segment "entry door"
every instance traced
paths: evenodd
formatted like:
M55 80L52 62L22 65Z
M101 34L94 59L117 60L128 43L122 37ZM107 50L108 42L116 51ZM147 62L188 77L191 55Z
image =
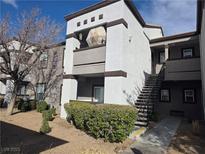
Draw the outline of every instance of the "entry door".
M94 102L104 102L104 87L102 86L94 86L94 90L93 88L94 92L94 97L93 95L94 99Z

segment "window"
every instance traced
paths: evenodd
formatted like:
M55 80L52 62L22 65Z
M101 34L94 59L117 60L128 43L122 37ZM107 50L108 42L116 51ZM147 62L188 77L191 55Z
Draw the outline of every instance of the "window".
M161 89L160 94L160 100L163 102L170 102L170 90L168 89Z
M187 103L194 103L195 101L195 90L193 89L185 89L184 92L184 102Z
M95 17L92 17L91 20L91 22L94 22L95 21Z
M45 52L41 54L40 59L40 64L41 68L47 68L48 59L48 55L47 52Z
M53 64L53 68L56 68L58 64L58 54L56 53L54 53L53 61L52 66Z
M103 19L103 14L100 14L99 16L99 20Z
M166 52L162 51L160 52L159 53L159 63L161 64L165 62L165 53Z
M43 100L45 91L45 84L43 83L38 83L36 87L36 99L39 100Z
M187 48L182 50L182 54L183 58L189 58L193 57L193 48Z
M17 90L17 95L26 95L26 85L19 85L18 89Z
M80 22L77 22L77 27L78 27L82 24Z
M100 102L100 103L104 102L104 87L102 86L94 86L93 88L93 92L94 92L93 94L94 100L92 101L96 102Z
M87 24L87 20L88 19L84 20L84 25Z

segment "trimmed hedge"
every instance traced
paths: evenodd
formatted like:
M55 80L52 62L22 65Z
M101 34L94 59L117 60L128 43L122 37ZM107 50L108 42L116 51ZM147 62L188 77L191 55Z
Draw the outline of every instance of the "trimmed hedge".
M73 121L74 125L78 128L97 138L103 138L107 141L114 142L121 142L126 139L129 134L130 134L134 127L134 124L136 120L137 113L135 108L128 106L112 105L104 104L94 105L94 104L78 102L72 101L64 106L68 116L68 120Z
M40 113L44 111L49 109L50 107L47 103L46 101L39 101L36 106L37 112L41 112Z
M42 112L42 118L48 121L51 121L55 118L53 118L53 114L51 109L43 111Z
M41 128L40 129L40 133L45 134L49 133L50 131L51 133L51 127L49 125L48 121L45 119L43 119Z

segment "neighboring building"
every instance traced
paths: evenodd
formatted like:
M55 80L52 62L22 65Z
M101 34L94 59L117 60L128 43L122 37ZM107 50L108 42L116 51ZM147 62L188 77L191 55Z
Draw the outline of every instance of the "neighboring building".
M150 114L157 111L161 116L172 115L179 115L184 116L190 119L203 119L204 112L202 100L202 89L204 88L204 57L204 27L204 12L202 21L202 8L204 11L204 5L203 1L198 0L198 31L165 37L164 38L161 26L147 25L131 1L123 0L114 0L112 1L104 1L69 15L65 16L67 23L66 42L66 46L64 58L64 70L61 107L61 117L65 118L66 116L63 105L71 100L92 101L96 103L117 104L124 105L135 104L139 111L138 124L146 125ZM203 88L201 82L203 82Z
M65 45L65 42L53 45L50 47L43 53L41 55L37 62L31 71L26 77L22 83L18 88L18 92L17 93L18 97L25 99L31 100L36 99L37 101L42 100L46 100L49 104L57 109L57 112L60 112L61 92L62 82L63 76L63 58ZM4 96L5 103L6 102L10 101L12 89L12 82L10 81L10 77L2 73L0 75L0 95ZM18 50L19 42L16 40L14 40L8 43L11 45L8 47L13 47ZM0 56L0 65L4 62ZM0 54L5 54L2 50ZM35 46L33 46L34 51L35 50Z

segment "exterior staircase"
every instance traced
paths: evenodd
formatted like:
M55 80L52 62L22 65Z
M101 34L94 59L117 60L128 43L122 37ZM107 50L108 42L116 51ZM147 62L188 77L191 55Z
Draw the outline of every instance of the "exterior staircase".
M135 124L136 126L140 126L147 127L149 122L150 117L152 114L154 110L154 103L157 103L159 100L159 92L162 80L163 80L161 76L159 75L150 75L148 79L147 79L143 88L141 92L136 101L135 105L138 111L138 115L137 120Z

